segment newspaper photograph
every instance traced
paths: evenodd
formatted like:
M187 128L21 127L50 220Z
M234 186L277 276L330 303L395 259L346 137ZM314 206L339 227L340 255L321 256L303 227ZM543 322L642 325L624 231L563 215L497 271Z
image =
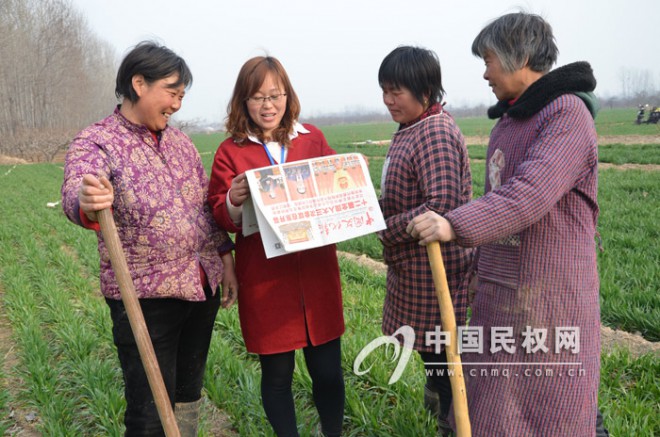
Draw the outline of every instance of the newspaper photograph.
M364 157L358 153L346 153L292 162L246 171L251 197L243 206L243 233L246 236L260 231L267 258L335 243L343 241L385 229L385 223Z

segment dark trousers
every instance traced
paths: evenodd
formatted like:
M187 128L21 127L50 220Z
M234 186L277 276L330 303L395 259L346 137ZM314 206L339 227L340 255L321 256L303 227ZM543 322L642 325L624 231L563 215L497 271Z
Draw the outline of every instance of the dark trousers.
M446 350L444 349L440 354L428 352L419 352L420 356L423 360L426 374L426 385L434 392L438 393L440 402L440 414L444 420L448 415L452 400L452 395L450 379L448 373L447 359Z
M345 397L345 389L341 363L341 353L340 338L317 346L310 346L303 348L306 364L312 380L313 399L319 414L323 433L327 436L337 436L341 434L343 420ZM262 380L261 384L262 400L265 412L270 423L278 437L294 437L298 436L294 403L292 392L292 381L295 364L295 351L259 356L262 369Z
M169 398L172 405L176 402L192 402L200 399L206 362L214 323L220 304L219 292L211 298L210 289L206 290L207 300L203 302L192 302L176 299L141 299L140 304L151 339ZM123 373L127 406L124 421L126 428L125 436L165 436L155 403L133 334L123 302L114 300L106 299L113 323L113 336Z

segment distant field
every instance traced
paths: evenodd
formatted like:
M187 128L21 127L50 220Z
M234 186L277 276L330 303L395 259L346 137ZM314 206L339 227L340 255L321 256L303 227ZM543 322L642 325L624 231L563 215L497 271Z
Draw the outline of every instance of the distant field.
M660 124L642 125L635 125L636 109L602 109L597 115L595 122L598 136L660 136ZM356 142L389 140L398 126L394 123L345 125L321 127L331 145L338 146L349 146ZM465 137L487 137L496 121L484 117L474 117L456 118L456 122ZM373 150L371 146L366 145L366 151Z
M633 108L625 108L607 109L603 108L598 114L596 118L596 124L598 135L660 135L660 124L648 124L635 125L637 109Z
M49 209L45 203L57 201L63 174L61 164L0 165L0 435L89 436L122 436L124 408L121 373L112 340L110 316L98 290L99 262L95 234L69 223L59 207ZM656 216L660 210L660 170L622 170L616 167L600 170L599 200L601 209L599 229L604 251L598 255L601 284L602 323L660 342L660 230ZM387 383L395 365L386 353L373 355L373 370L359 377L351 369L358 351L379 335L386 277L347 259L340 260L347 332L342 339L342 355L346 386L345 436L350 437L435 435L435 423L422 406L423 379L422 364L416 354L397 384ZM219 312L205 379L205 397L225 411L240 436L273 436L261 407L258 358L245 352L236 307ZM625 349L602 355L599 403L612 436L660 436L660 358L650 353L637 357ZM369 156L371 177L378 191L386 147L371 145L357 146L351 143L389 139L396 124L322 126L331 146L340 152L359 151ZM302 437L313 436L318 418L311 397L311 382L301 354L297 354L293 388ZM600 146L601 161L619 164L660 164L659 144L631 145L623 144ZM642 130L629 130L636 111L602 111L597 129L611 135L659 135L656 126L636 126ZM339 244L339 249L380 259L382 248L372 235ZM470 146L475 197L483 195L485 146ZM213 155L224 134L193 136L208 171ZM478 118L457 120L469 135L486 135L493 122ZM203 415L200 435L210 435L211 419ZM19 422L34 433L15 429ZM24 417L35 415L28 425Z
M372 144L379 141L388 141L397 128L397 124L393 122L377 123L349 124L327 126L319 126L331 146L341 153L357 151L368 156L384 156L387 146ZM621 145L630 143L628 139L623 137L638 136L651 137L660 135L660 124L654 125L634 125L636 109L601 109L596 118L596 128L599 136L622 136ZM483 117L473 117L457 118L456 121L464 136L469 137L483 137L487 138L496 121ZM192 136L201 153L208 152L214 153L220 143L226 137L222 132L213 134L199 134ZM660 163L660 153L658 144L652 144L640 149L639 156L625 157L633 160L624 162L653 163ZM620 154L621 148L610 154L609 150L617 145L609 145L604 149L607 162L615 162L614 155ZM485 147L473 146L471 153L472 158L480 158L485 157ZM649 155L652 157L644 157L640 155Z

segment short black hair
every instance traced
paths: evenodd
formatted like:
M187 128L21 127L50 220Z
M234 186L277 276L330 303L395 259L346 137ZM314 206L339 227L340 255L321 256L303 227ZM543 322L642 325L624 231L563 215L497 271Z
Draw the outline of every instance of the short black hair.
M137 102L139 98L132 85L132 78L136 75L142 75L147 83L151 83L178 73L178 81L171 87L177 87L182 84L188 87L192 84L193 76L184 59L168 48L152 41L142 41L133 48L124 58L118 70L116 81L115 95L119 98L123 97L127 98L133 103Z
M405 87L413 94L420 103L424 104L423 100L426 94L431 104L441 100L445 93L442 84L442 79L440 63L438 57L435 52L421 47L405 46L399 46L387 55L382 62L378 74L378 79L380 87L393 86L397 88Z

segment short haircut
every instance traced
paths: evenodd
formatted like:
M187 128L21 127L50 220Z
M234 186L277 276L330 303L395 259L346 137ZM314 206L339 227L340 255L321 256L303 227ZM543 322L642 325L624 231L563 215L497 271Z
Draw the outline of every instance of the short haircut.
M169 49L152 41L142 41L133 48L124 58L118 70L116 81L115 96L127 98L133 103L137 102L139 98L132 85L132 78L136 75L142 75L148 84L178 74L177 82L170 85L173 89L182 85L189 88L193 79L192 74L184 59L179 56Z
M381 88L388 86L408 89L422 105L426 95L428 97L430 104L440 101L445 93L442 84L442 79L440 63L438 57L435 52L421 47L405 46L399 46L391 52L383 59L378 72L378 81Z
M247 99L252 96L258 91L269 73L273 74L276 80L282 88L282 92L287 95L285 113L279 126L273 130L273 136L270 140L288 146L291 142L289 136L293 131L293 127L299 116L301 108L299 100L293 88L287 73L279 60L271 56L256 56L245 62L240 71L234 89L233 94L227 108L227 117L225 125L226 130L234 139L238 143L242 143L250 133L264 141L262 129L251 119L247 107Z
M472 47L472 53L476 56L483 58L490 52L497 56L504 70L510 73L523 68L526 66L535 72L548 73L557 59L559 51L556 45L551 26L541 16L524 12L517 12L504 15L494 20L481 30L473 42Z

